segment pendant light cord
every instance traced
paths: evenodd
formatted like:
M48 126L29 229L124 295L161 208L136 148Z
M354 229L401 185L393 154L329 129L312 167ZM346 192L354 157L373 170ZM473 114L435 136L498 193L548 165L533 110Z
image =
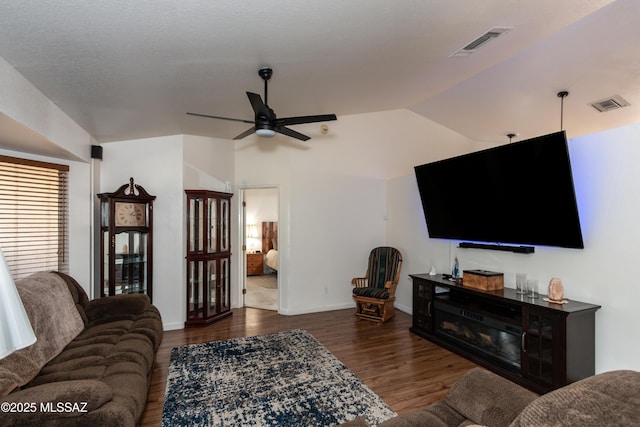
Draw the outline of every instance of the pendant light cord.
M564 128L563 124L564 102L564 97L562 97L561 100L561 111L560 126L560 130L563 130Z
M564 130L563 120L564 110L564 98L568 96L570 92L566 91L562 91L557 93L557 96L561 98L561 105L560 124L560 131Z

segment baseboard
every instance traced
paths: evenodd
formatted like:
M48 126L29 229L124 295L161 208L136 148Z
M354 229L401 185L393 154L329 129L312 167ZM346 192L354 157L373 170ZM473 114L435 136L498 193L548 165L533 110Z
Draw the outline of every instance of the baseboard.
M355 310L355 303L343 303L339 304L317 307L311 307L306 309L298 310L280 310L278 314L287 315L294 315L307 314L319 312L347 309L351 308ZM397 310L401 311L410 315L412 315L412 308L402 304L395 303L394 306Z
M319 312L339 310L353 308L355 311L355 303L341 303L343 304L327 305L328 306L311 307L300 310L295 309L293 310L284 310L280 309L278 313L284 315L295 315L315 313Z
M184 329L184 322L180 322L182 323L163 323L163 330L166 331L175 330Z
M351 302L352 303L346 303L331 305L316 307L311 307L300 310L278 310L278 314L289 316L337 310L348 309L355 309L355 303ZM163 330L166 331L184 329L184 323L163 323ZM396 309L412 316L412 310L409 306L397 303L393 305Z
M410 315L412 315L412 308L406 306L402 304L398 304L396 301L396 304L393 306L398 310Z

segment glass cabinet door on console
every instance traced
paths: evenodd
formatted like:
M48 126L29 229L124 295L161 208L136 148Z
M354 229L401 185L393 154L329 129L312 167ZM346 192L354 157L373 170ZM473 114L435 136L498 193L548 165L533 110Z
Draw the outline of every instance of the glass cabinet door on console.
M549 386L559 387L566 384L566 378L562 378L564 372L560 367L565 366L565 361L561 360L561 342L563 335L558 315L553 315L544 311L525 307L523 311L522 362L522 372L525 377Z
M230 259L231 255L230 238L230 200L233 194L202 190L186 190L187 228L187 319L184 326L205 325L231 314L230 307Z
M98 194L101 206L101 232L100 293L101 297L130 293L143 293L152 298L152 245L153 223L153 203L155 197L148 194L141 186L135 184L132 177L130 183L122 186L115 192Z
M435 287L431 282L423 281L414 281L413 294L413 322L412 329L422 330L429 333L433 333L433 296Z

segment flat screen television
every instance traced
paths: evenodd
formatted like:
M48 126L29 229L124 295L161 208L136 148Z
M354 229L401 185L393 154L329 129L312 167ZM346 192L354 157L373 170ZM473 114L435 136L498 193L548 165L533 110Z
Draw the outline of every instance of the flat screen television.
M565 131L563 131L414 167L429 235L432 238L439 238L501 244L540 245L584 249Z

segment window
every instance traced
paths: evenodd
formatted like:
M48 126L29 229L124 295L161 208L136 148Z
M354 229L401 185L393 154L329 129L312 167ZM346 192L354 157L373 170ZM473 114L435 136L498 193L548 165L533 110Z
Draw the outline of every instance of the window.
M18 279L35 272L55 270L68 273L68 166L22 159L4 156L0 156L0 246L14 279Z

